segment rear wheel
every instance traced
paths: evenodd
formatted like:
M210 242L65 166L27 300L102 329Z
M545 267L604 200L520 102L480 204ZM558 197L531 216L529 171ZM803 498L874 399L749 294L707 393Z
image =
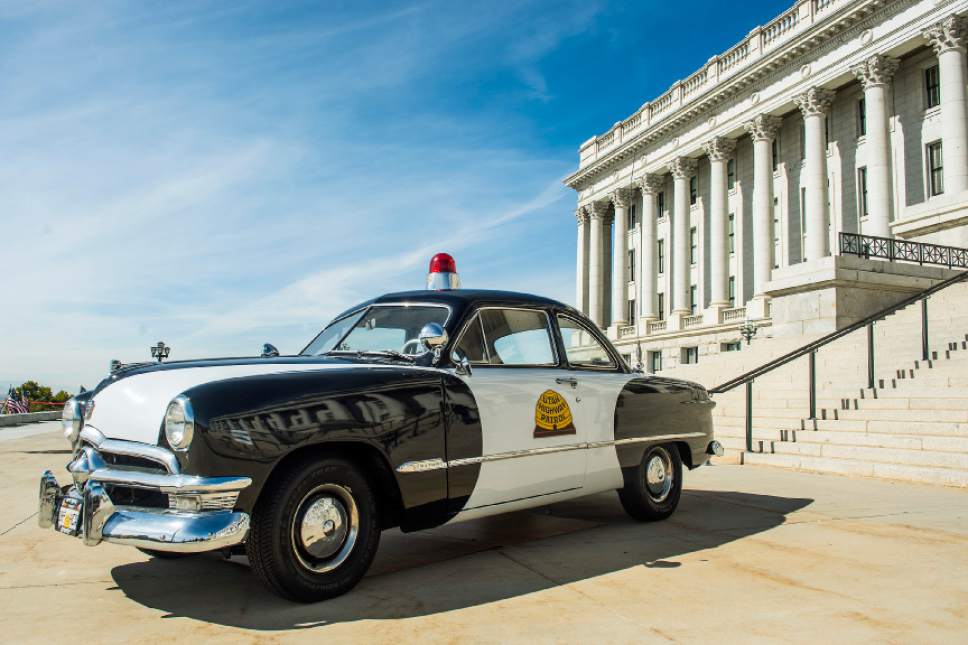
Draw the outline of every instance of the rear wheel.
M678 505L681 494L682 480L682 461L678 450L675 445L667 444L650 447L646 452L642 461L637 467L624 469L625 486L617 492L623 507L630 516L641 521L655 521L665 519L673 513Z
M253 514L246 549L253 570L272 591L286 598L302 602L312 602L341 595L355 586L367 571L376 552L380 536L376 498L370 483L353 463L339 458L326 458L297 466L263 492Z

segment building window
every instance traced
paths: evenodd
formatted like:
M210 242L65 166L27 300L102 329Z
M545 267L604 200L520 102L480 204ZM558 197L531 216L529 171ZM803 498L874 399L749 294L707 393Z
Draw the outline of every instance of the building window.
M728 251L731 255L735 253L735 214L731 213L728 216Z
M658 273L660 274L664 273L665 260L664 247L664 240L660 238L657 242L657 255Z
M690 264L695 265L697 262L697 227L690 227Z
M778 170L779 157L778 144L778 139L774 137L771 144L771 151L772 169L774 172Z
M867 217L869 213L868 208L867 167L858 168L858 209L860 217Z
M736 173L735 168L735 159L729 159L726 164L727 180L727 184L728 190L734 189L735 185L735 177Z
M627 229L632 230L636 227L636 219L635 204L630 204L628 209L627 220Z
M943 178L942 150L942 142L938 141L927 145L927 156L929 176L929 190L931 196L941 195L944 191Z
M721 352L728 352L741 351L742 346L740 341L733 341L731 342L726 342L721 344Z
M627 306L628 322L633 325L636 318L636 300L629 300Z
M683 347L681 350L681 362L684 364L698 364L698 346L693 346L691 347Z
M664 297L664 293L657 293L657 315L659 320L664 320L665 318Z
M690 205L694 205L697 203L698 189L698 180L697 176L693 176L689 178L690 200Z
M825 144L829 145L830 141L831 121L831 114L826 114L824 118L824 126Z
M857 104L858 108L857 115L857 125L858 137L866 136L866 103L864 98L861 98Z
M650 372L655 373L662 371L662 355L661 351L649 351L648 356Z
M775 269L779 268L779 263L781 255L780 240L781 236L780 225L781 208L780 206L779 197L773 197L773 241L774 245L773 260L773 268Z
M800 157L801 161L805 160L806 154L806 146L805 123L801 121L800 128Z
M736 295L735 286L736 288L735 276L730 276L728 280L728 287L729 303L731 308L734 308L736 305Z
M928 109L936 107L940 105L940 83L939 66L935 65L924 70L925 104Z
M630 282L635 279L636 272L635 255L635 249L631 249L628 251L627 262L627 269Z
M691 315L696 315L697 311L697 285L690 285L690 309Z
M664 191L658 192L656 197L657 207L657 216L660 218L665 216L665 206Z

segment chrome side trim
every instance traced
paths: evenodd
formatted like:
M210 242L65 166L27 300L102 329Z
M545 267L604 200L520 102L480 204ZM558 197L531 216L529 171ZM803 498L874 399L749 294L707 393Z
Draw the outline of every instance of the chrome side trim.
M426 472L447 468L447 462L438 458L414 461L407 461L400 465L396 468L397 472L403 473Z
M569 451L593 449L641 443L650 443L691 438L704 437L707 433L699 432L689 433L660 435L591 442L586 442L504 452L478 457L463 458L447 461L437 458L404 462L396 468L396 472L403 473L426 472L442 469L531 456L550 454Z

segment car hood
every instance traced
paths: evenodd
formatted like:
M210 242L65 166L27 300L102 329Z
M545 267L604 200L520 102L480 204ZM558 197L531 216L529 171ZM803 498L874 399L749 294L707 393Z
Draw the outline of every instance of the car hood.
M161 365L130 366L100 383L92 398L94 403L93 411L84 425L97 429L106 437L157 444L167 406L174 397L195 386L215 381L252 376L290 372L327 371L348 368L369 369L386 366L385 362L362 362L339 358L305 357L284 357L272 359L223 359L175 362ZM428 369L414 366L404 366L413 369Z

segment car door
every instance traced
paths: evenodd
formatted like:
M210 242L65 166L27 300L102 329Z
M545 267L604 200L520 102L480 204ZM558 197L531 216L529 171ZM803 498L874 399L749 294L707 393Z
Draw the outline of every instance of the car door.
M580 419L587 432L588 448L587 452L585 486L588 492L618 488L623 484L615 443L615 415L618 399L624 387L636 375L625 370L613 352L607 349L604 341L577 317L558 311L554 317L560 336L560 345L574 383L572 389L577 400L574 408L576 418Z
M563 366L548 312L538 308L482 307L466 323L455 344L454 355L456 360L466 359L471 365L470 373L460 375L472 392L479 410L483 439L481 469L472 494L464 506L466 510L581 488L584 480L586 428L581 420L574 417L575 402L571 375Z

